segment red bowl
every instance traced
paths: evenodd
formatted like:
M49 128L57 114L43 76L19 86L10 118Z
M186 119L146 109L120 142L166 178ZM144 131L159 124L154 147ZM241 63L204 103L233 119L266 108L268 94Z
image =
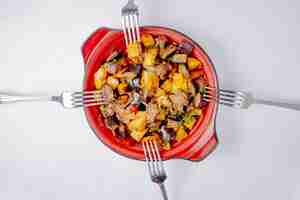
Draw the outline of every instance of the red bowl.
M200 161L213 151L218 143L215 127L215 120L218 104L209 103L202 116L190 132L188 137L179 143L175 144L171 150L162 152L162 158L165 160L175 158L179 158L194 161ZM101 28L96 31L87 39L82 48L86 72L83 85L83 89L87 91L95 89L94 84L94 75L100 66L113 51L122 49L125 50L125 43L122 31L108 28ZM91 128L102 142L114 151L129 158L140 160L144 160L144 156L143 149L136 145L130 145L120 142L105 125L99 109L98 107L89 107L85 109L86 117ZM141 33L146 32L155 35L164 35L179 43L185 41L191 43L194 47L192 54L204 63L204 69L207 76L208 82L209 85L218 89L218 83L215 69L210 59L203 49L195 42L184 34L169 28L153 26L147 26L145 27L141 27Z

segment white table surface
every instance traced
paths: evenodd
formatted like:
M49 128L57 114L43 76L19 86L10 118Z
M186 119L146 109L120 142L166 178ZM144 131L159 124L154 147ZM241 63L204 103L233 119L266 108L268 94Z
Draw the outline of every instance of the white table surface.
M161 199L158 187L151 183L143 163L126 159L112 152L98 141L88 126L82 110L64 110L59 105L43 103L0 105L0 199L26 199L37 200L70 199L74 200L89 199L149 199ZM299 86L300 82L300 25L300 3L296 0L286 1L260 0L244 1L228 0L192 1L184 0L144 1L138 0L142 15L142 24L169 26L182 31L198 41L206 50L214 62L223 88L237 89L255 92L256 96L272 99L286 99L292 102L300 102ZM195 163L177 160L166 163L168 173L167 188L171 200L190 199L219 199L242 200L267 199L280 200L285 199L298 200L300 196L300 161L299 157L300 145L300 112L254 105L251 109L243 111L221 106L217 121L220 143L216 151L203 162ZM96 29L101 26L120 27L120 7L126 2L117 0L104 1L38 0L0 0L0 91L13 91L35 93L55 93L65 89L80 89L82 84L83 64L80 48L84 40Z

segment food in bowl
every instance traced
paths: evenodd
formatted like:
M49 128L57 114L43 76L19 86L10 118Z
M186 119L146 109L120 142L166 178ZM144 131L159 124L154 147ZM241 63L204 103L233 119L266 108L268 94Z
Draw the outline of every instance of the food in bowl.
M206 103L201 99L207 84L207 78L203 68L205 67L202 61L192 56L193 45L187 42L177 43L164 35L154 35L146 33L141 35L141 42L130 44L126 51L114 51L99 68L94 75L94 87L107 97L105 104L100 106L100 110L105 122L106 126L111 129L113 135L121 141L133 145L139 145L143 140L153 139L157 140L165 150L170 150L175 144L184 140L189 136L189 132L194 126L206 108Z

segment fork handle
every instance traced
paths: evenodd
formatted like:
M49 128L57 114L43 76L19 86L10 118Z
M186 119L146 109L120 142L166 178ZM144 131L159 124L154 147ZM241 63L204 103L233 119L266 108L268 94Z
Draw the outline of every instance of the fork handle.
M53 99L49 96L26 96L16 95L4 93L0 93L0 104L7 104L12 103L25 102L42 101L50 101Z
M161 183L159 184L163 197L164 200L168 200L168 198L166 190L164 183Z
M277 102L267 100L259 99L255 99L254 103L256 104L260 104L273 106L289 109L300 111L300 104L293 104L289 103Z

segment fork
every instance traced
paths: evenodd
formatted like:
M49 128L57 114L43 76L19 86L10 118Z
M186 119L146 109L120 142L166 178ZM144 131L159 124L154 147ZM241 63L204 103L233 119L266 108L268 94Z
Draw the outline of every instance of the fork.
M128 45L136 42L140 42L140 38L139 21L139 12L138 7L134 2L134 0L129 0L127 4L123 7L121 11L122 19L122 27L125 39L126 45L128 48Z
M83 92L63 92L58 96L38 96L20 95L8 93L0 93L0 104L4 104L22 102L48 101L51 101L60 103L63 107L68 108L87 107L105 104L107 103L107 99L104 94L100 91L85 91Z
M145 157L145 158L149 172L152 182L157 183L159 186L161 190L163 197L164 200L168 200L168 198L164 182L167 178L167 177L162 160L160 154L158 146L155 140L147 140L142 143L144 151Z
M300 104L295 104L280 102L278 102L266 100L254 98L253 94L252 94L248 92L236 91L226 90L220 89L218 92L215 88L209 87L205 87L205 92L203 96L203 100L207 102L217 102L221 104L236 108L245 109L249 108L251 105L256 104L260 104L279 107L289 109L300 111Z

